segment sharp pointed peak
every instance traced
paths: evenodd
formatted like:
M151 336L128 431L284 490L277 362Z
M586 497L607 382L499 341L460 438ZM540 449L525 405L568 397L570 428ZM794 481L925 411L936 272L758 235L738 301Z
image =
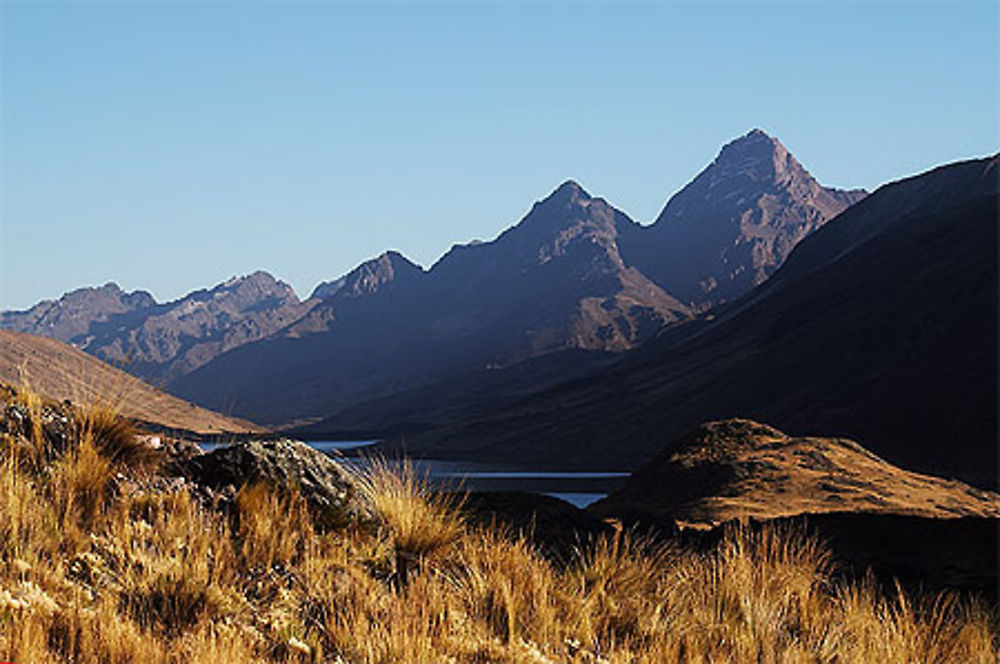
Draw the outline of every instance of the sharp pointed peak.
M370 272L374 270L385 269L393 270L402 269L412 271L423 271L422 267L397 250L386 250L379 254L363 261L341 278L349 278L355 275Z
M403 265L418 269L422 269L418 264L408 258L398 250L386 250L372 261L387 262L393 265Z
M590 200L592 197L575 179L568 179L563 182L544 199L541 201L542 203L553 202L571 202L577 200Z
M744 134L730 141L723 146L720 152L720 157L725 154L735 152L753 151L768 152L787 151L782 144L780 140L760 128L755 127Z
M762 139L772 141L776 141L778 140L759 127L754 127L745 134L742 138L745 139L754 139L758 140Z
M387 250L370 259L365 260L348 272L334 281L322 282L315 287L309 298L326 299L334 295L356 296L363 293L373 293L387 283L398 280L412 278L424 273L424 268L409 259L397 250Z
M712 169L730 173L740 173L755 171L761 177L782 179L788 177L811 177L804 168L778 139L759 128L753 128L745 134L725 144L721 149L712 164Z

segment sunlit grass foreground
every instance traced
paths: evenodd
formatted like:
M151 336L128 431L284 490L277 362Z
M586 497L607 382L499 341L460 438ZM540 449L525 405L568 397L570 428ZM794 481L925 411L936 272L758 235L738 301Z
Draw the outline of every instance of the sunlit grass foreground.
M873 586L835 583L827 553L813 539L786 529L733 529L715 550L702 555L623 534L582 545L576 558L556 564L537 553L524 538L496 529L475 528L462 521L460 505L432 493L410 473L377 468L358 483L380 514L381 524L320 533L302 499L258 485L242 488L228 510L197 501L186 486L155 480L156 459L136 446L130 428L108 412L79 413L71 443L56 450L30 418L41 416L39 399L22 391L23 409L29 413L21 434L4 434L0 447L0 659L21 662L394 662L997 662L995 619L977 604L952 597L882 596Z

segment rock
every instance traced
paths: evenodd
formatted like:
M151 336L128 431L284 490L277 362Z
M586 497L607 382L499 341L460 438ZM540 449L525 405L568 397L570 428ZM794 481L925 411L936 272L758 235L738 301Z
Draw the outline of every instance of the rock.
M374 509L362 496L349 472L340 463L300 442L289 440L239 442L190 459L185 465L185 476L197 483L215 490L220 490L230 486L236 487L257 482L265 482L281 489L297 489L323 525L331 527L347 523L368 522L374 520Z

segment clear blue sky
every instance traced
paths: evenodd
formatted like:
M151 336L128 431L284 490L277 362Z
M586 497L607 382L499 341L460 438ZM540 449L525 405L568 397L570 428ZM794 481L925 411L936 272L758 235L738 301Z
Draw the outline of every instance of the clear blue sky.
M255 269L265 269L290 282L303 297L320 281L335 278L362 260L394 247L427 267L455 242L492 238L562 181L572 177L643 223L651 222L667 199L713 158L721 144L757 125L776 136L825 184L867 188L953 160L984 155L998 150L998 11L996 2L762 3L406 3L372 4L257 2L96 3L18 2L0 2L2 54L0 308L21 308L79 286L115 281L127 289L146 288L162 301Z

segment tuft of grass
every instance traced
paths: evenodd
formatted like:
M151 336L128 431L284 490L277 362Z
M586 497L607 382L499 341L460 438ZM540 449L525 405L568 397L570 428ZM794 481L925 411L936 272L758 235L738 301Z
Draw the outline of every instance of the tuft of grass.
M77 418L77 439L82 442L89 441L108 462L115 467L146 471L154 471L160 467L165 460L163 452L147 444L139 438L139 432L135 425L107 403L98 402L92 406L82 409Z
M111 463L103 457L90 439L84 439L54 464L48 486L51 499L56 510L59 526L68 532L73 532L77 527L87 530L91 528L108 495L109 482L113 474Z
M306 501L294 490L279 493L265 483L257 483L241 488L236 496L235 533L244 566L268 569L278 565L287 566L301 559L308 542L315 538L315 532Z
M405 585L411 572L419 569L426 558L456 542L464 531L465 520L461 509L464 502L464 494L434 492L426 478L418 475L409 460L402 460L396 467L384 458L374 458L363 471L355 471L354 475L359 491L371 503L389 532L396 555L396 580Z

